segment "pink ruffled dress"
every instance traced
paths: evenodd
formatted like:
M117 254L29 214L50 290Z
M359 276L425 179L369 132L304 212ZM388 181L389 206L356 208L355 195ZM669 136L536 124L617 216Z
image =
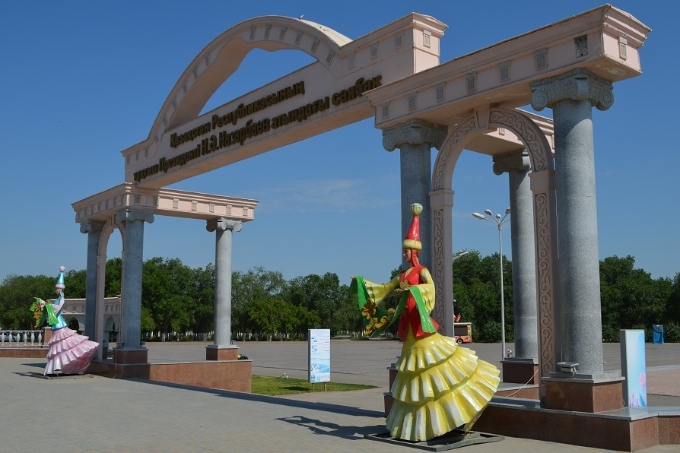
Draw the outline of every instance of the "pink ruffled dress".
M56 315L57 319L57 323L51 326L53 334L48 344L49 348L47 356L48 361L44 371L44 375L59 374L81 374L85 373L95 354L99 343L89 340L87 336L83 336L72 330L68 326L60 311ZM51 303L56 306L63 305L63 293L59 298Z

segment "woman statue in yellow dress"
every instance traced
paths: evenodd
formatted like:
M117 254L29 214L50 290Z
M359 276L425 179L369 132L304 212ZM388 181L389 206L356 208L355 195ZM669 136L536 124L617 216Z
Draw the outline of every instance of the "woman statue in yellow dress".
M418 256L422 246L419 233L419 216L423 207L418 203L411 205L413 220L407 236L403 243L404 258L411 266L387 284L376 284L359 277L353 278L352 289L357 295L367 333L383 330L394 320L398 320L398 336L403 342L401 356L396 364L397 374L391 389L394 402L386 421L386 425L392 437L410 441L424 441L443 435L459 427L468 432L495 393L499 383L499 370L494 366L477 358L473 351L459 346L454 339L437 333L438 325L430 316L435 300L435 290L433 281L428 269L419 263ZM378 307L381 300L392 291L402 294L396 310L385 311Z

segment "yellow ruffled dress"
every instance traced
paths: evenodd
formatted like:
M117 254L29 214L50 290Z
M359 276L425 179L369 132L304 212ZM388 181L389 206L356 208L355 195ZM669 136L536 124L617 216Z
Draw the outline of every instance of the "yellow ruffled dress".
M472 350L458 346L455 339L435 333L420 339L416 339L410 329L404 344L401 355L396 365L398 372L390 391L395 400L385 423L392 437L412 441L428 440L445 434L459 427L464 426L465 431L469 431L495 393L500 381L498 369L490 363L480 360Z
M434 306L435 296L434 283L428 270L421 265L407 270L387 284L378 284L357 278L356 289L364 295L359 301L365 300L363 311L367 332L379 326L384 329L388 323L386 317L377 313L377 304L390 292L396 290L402 292L402 299L394 315L399 317L398 335L403 342L402 353L396 364L397 374L391 389L394 402L387 418L386 425L392 437L410 441L424 441L443 435L459 427L469 431L495 393L500 382L500 372L494 365L479 359L472 350L459 346L454 338L441 335L435 331L438 325L429 315Z

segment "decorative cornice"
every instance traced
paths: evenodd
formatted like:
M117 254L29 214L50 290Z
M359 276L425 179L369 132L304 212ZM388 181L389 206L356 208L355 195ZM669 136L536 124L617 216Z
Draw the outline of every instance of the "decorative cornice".
M516 153L493 157L493 172L498 175L515 170L526 172L531 169L531 165L528 152L524 150Z
M420 120L412 120L383 130L383 146L387 151L391 151L406 144L417 145L424 144L428 144L438 150L440 149L448 133L448 128L445 126L439 126Z
M579 68L565 74L531 83L532 95L531 104L533 108L539 111L547 107L552 107L555 103L565 100L589 100L591 104L600 110L607 110L614 103L613 86L611 81L599 77L587 70Z
M217 230L222 231L231 230L237 232L241 231L242 227L242 221L233 220L222 217L215 219L207 220L206 231L213 232Z

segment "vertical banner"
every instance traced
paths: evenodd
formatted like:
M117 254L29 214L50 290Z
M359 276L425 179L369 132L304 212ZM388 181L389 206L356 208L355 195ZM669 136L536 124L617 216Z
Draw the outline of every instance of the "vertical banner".
M308 375L310 383L326 382L330 382L330 329L308 329Z
M647 401L645 351L645 334L644 330L621 330L620 335L621 353L622 375L625 379L623 394L625 407L647 407Z

